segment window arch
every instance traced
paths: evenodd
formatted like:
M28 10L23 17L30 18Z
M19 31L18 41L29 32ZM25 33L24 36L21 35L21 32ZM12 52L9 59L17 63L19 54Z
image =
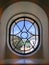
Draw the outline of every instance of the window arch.
M39 49L40 45L40 26L37 22L37 19L39 22L38 18L33 15L31 15L28 13L23 13L26 14L25 16L21 14L20 14L16 16L16 15L12 17L9 21L8 26L8 28L9 32L8 30L9 34L9 41L8 46L12 51L13 52L16 54L25 55L31 54L32 53L33 54ZM35 19L34 20L34 18L35 18Z
M9 58L9 59L11 58L12 60L14 54L16 54L16 59L18 59L18 57L20 58L21 56L19 56L17 57L17 53L16 53L11 48L9 44L9 28L10 28L10 26L11 26L12 22L16 19L20 17L26 16L31 18L34 19L38 23L39 26L39 29L40 29L40 44L41 44L41 48L40 45L39 46L38 49L31 54L32 59L29 56L28 59L32 60L33 61L35 59L39 60L41 62L47 63L49 58L48 58L49 54L48 54L48 18L46 12L38 4L32 2L29 2L27 1L27 2L21 1L21 2L17 2L11 5L9 7L5 9L5 11L3 13L1 18L1 36L0 36L0 39L1 41L0 42L1 42L1 45L0 45L1 47L0 47L0 50L1 50L1 58L3 58L4 59L5 55L7 60ZM9 54L8 49L9 48L11 51ZM31 13L31 15L26 13ZM12 58L9 55L11 55L12 54ZM38 49L40 50L37 52ZM5 47L8 47L5 49ZM46 52L45 50L47 50ZM12 51L13 53L11 53ZM19 55L21 55L20 53ZM34 53L35 55L33 55ZM18 62L16 61L16 63ZM46 34L46 37L45 37ZM7 51L7 54L6 51ZM26 12L24 13L24 12ZM20 13L22 13L20 14ZM11 19L9 20L9 19ZM7 46L6 45L7 44ZM28 56L28 54L27 55ZM30 54L29 55L30 56ZM40 55L42 55L40 56ZM41 56L43 56L41 57ZM35 57L33 58L33 57ZM28 5L27 5L28 4ZM15 15L16 14L16 15ZM34 14L34 15L33 15ZM31 21L30 21L31 22ZM4 52L5 51L5 52ZM36 52L37 52L37 53ZM41 52L41 53L40 53ZM13 54L14 53L14 54ZM36 54L35 54L36 53ZM38 55L39 55L39 56ZM23 56L24 57L24 56ZM39 56L40 56L40 57ZM10 57L10 58L9 57ZM26 57L25 57L26 58ZM20 59L21 60L21 59ZM19 63L18 64L19 64ZM20 64L21 64L21 63Z

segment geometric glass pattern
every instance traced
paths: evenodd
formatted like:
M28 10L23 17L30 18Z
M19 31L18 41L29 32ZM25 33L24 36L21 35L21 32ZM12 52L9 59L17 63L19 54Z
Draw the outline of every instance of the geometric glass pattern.
M19 17L19 18L14 20L11 24L10 28L9 29L9 44L13 51L16 53L23 55L28 55L26 54L34 53L38 48L40 44L39 40L40 42L40 30L38 25L36 21L33 19L29 17L25 17L27 16L23 17Z

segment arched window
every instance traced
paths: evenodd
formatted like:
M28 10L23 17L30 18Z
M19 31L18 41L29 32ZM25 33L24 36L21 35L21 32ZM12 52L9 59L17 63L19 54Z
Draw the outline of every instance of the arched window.
M21 16L16 18L14 15L13 20L11 18L9 22L10 23L8 27L9 27L9 44L8 44L12 51L17 54L17 53L21 55L27 55L33 53L37 51L39 46L40 46L40 29L39 25L35 19L34 18L27 16L22 16L24 15ZM10 24L11 19L12 21ZM15 17L15 18L14 19L14 17Z
M1 19L0 22L1 20L0 33L1 33L0 36L0 44L1 42L0 47L0 51L1 49L0 54L1 52L0 56L2 60L3 59L5 58L5 62L7 62L11 64L11 63L13 61L15 61L15 60L11 60L16 58L16 63L20 64L24 63L28 64L28 61L29 60L26 61L26 57L24 56L28 56L27 59L32 60L31 61L32 65L33 64L35 60L35 63L38 63L36 64L43 62L41 63L45 63L49 62L48 60L49 60L48 56L49 56L48 52L49 52L48 48L49 50L48 43L49 43L48 40L48 35L49 37L48 32L48 18L46 13L38 4L31 2L25 1L27 2L22 1L18 2L17 2L13 4L6 8L2 15ZM19 41L18 45L16 45L18 41ZM17 55L21 55L24 57L19 56ZM17 60L20 60L19 63ZM20 46L18 49L19 44ZM19 33L19 34L16 33L20 32ZM37 60L39 62L36 62ZM25 58L24 60L22 59ZM25 26L24 24L25 22ZM11 61L11 62L10 62L8 61ZM29 62L30 64L30 60ZM31 41L32 40L34 41ZM21 44L23 45L20 45Z

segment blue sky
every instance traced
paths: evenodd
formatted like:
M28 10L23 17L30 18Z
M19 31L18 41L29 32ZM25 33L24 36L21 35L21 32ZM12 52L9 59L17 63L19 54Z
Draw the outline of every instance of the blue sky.
M27 32L28 28L30 33L31 32L32 34L35 34L35 28L34 25L33 26L32 23L26 20L25 20L25 27L23 27L24 26L24 20L23 20L14 25L14 34L16 34L20 32L20 34L17 35L20 36L21 33L20 31L22 30L23 34L22 34L22 37L26 37L27 33L24 33L24 32ZM13 29L11 29L11 34L13 34L12 30L13 31ZM36 34L38 34L38 30L36 30ZM29 36L29 33L28 33L28 36ZM36 29L38 28L36 27ZM27 28L27 31L26 28ZM25 28L25 27L27 27ZM32 27L31 26L32 26ZM30 28L31 27L31 28ZM30 28L30 29L29 28ZM23 29L23 30L22 29Z

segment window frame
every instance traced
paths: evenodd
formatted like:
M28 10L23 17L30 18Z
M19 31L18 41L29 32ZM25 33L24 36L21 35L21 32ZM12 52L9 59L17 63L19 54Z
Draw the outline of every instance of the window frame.
M40 21L38 17L37 18L34 14L28 13L23 13L25 12L21 13L15 15L10 18L7 24L7 28L6 26L7 33L9 36L8 35L7 36L7 43L9 48L13 53L17 55L17 54L20 55L25 55L26 56L35 54L39 49L41 45L42 39L41 41L42 37L42 33L41 35L42 27L41 22ZM24 14L27 18L28 17L35 21L39 29L39 37L40 35L39 39L40 45L37 46L39 46L37 50L35 48L36 51L29 53L25 54L21 54L20 52L20 54L13 51L15 49L12 50L9 45L10 41L9 42L10 38L10 36L9 38L10 35L9 32L11 30L9 30L11 26L14 22L12 21L16 21L15 20L20 18L24 16Z

